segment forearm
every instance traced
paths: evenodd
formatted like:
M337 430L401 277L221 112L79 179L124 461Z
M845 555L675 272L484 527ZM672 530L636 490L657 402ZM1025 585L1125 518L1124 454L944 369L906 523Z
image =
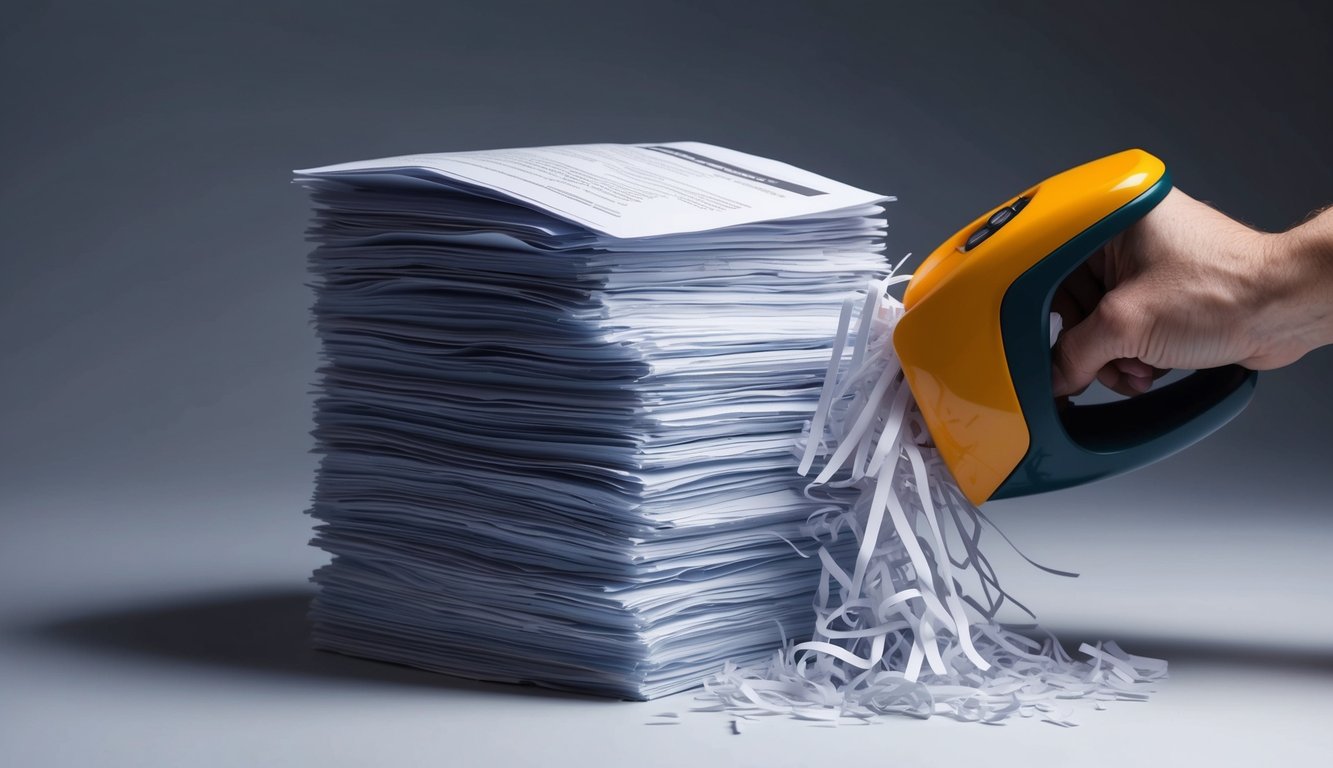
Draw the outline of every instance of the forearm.
M1298 344L1302 353L1333 343L1333 208L1329 208L1287 232L1263 236L1266 243L1263 273L1253 276L1264 286L1265 298L1257 317L1269 344Z

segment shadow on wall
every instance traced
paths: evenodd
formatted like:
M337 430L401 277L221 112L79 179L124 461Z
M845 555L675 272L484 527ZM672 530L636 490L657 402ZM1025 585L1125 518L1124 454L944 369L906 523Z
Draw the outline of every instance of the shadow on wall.
M258 674L345 683L408 686L503 695L528 695L596 701L591 697L543 689L534 686L482 683L397 665L366 660L314 649L310 641L306 615L313 592L309 589L288 589L235 593L215 593L168 602L137 605L58 620L29 628L25 636L33 641L85 651L129 656L165 662L228 668Z

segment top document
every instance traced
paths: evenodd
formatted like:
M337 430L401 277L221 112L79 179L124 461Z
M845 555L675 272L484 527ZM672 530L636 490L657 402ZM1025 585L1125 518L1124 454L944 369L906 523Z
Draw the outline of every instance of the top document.
M326 177L368 174L404 174L437 181L447 188L490 197L501 196L611 237L628 239L704 231L747 224L822 214L875 204L892 198L861 190L777 161L695 141L652 144L593 144L411 155L346 163L298 171L299 175Z

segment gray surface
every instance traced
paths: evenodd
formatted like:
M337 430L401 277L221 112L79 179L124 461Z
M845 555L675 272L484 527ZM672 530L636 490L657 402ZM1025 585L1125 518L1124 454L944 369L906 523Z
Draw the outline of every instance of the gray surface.
M319 558L296 545L307 531L292 509L303 503L303 493L231 494L185 499L145 492L134 502L53 494L23 507L30 515L5 536L0 641L0 764L17 766L442 765L840 765L844 761L879 759L901 765L954 765L983 760L996 766L1166 764L1231 766L1322 764L1333 741L1326 725L1333 686L1328 550L1333 544L1333 526L1315 502L1286 492L1266 500L1263 493L1214 488L1198 494L1152 495L1131 510L1102 510L1099 495L1086 488L1024 504L996 503L992 510L1029 554L1054 566L1078 567L1081 579L1068 581L1033 572L1009 557L999 558L1008 583L1069 639L1119 638L1131 650L1170 658L1173 675L1153 701L1080 714L1081 726L1067 730L1029 720L995 728L938 720L831 729L785 720L756 722L734 737L725 714L688 714L689 694L649 703L611 702L507 686L479 685L307 650L304 634L305 574ZM1210 475L1153 470L1156 479L1206 487ZM1242 512L1200 529L1189 507ZM1140 494L1142 485L1127 479L1100 486L1106 492ZM664 710L682 714L679 725L647 726ZM1272 510L1311 514L1314 522L1270 514ZM1242 462L1222 460L1221 470L1240 470Z
M1142 4L935 7L925 3L536 3L216 4L16 4L0 27L0 161L0 425L0 765L515 764L607 762L632 749L642 764L816 764L839 757L940 765L992 756L998 764L1116 765L1157 755L1223 765L1308 761L1327 752L1333 663L1329 576L1333 354L1328 349L1262 379L1254 405L1216 438L1150 469L1088 488L988 508L1032 556L1085 574L1064 582L1003 559L1008 584L1072 639L1109 637L1171 659L1174 677L1155 701L1088 714L1073 731L1024 721L998 730L931 720L836 731L771 721L730 737L722 716L688 715L680 726L643 726L652 712L686 710L688 701L628 704L469 684L304 650L302 618L306 576L322 557L307 547L309 385L316 360L303 277L305 199L287 184L289 168L387 154L566 142L699 139L778 158L903 199L892 208L893 252L923 253L978 211L1044 174L1135 144L1164 156L1182 188L1262 227L1281 228L1328 201L1332 164L1327 4L1210 5L1206 15Z

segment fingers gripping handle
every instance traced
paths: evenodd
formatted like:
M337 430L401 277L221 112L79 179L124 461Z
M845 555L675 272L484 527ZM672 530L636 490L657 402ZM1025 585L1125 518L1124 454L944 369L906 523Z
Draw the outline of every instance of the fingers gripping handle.
M1087 451L1105 454L1144 453L1142 465L1164 457L1200 440L1238 415L1252 396L1257 374L1236 364L1217 368L1200 370L1176 382L1138 396L1114 402L1092 405L1071 405L1059 413L1061 423L1069 438Z
M1096 405L1071 405L1061 411L1056 409L1051 383L1051 357L1047 342L1052 295L1066 276L1096 250L1156 206L1170 190L1170 178L1165 172L1157 183L1040 261L1014 281L1003 298L1001 326L1011 375L1028 428L1030 441L1027 454L991 498L1028 495L1067 487L1118 474L1152 463L1193 444L1234 418L1250 400L1258 377L1255 373L1235 365L1198 371L1175 383L1128 400Z

